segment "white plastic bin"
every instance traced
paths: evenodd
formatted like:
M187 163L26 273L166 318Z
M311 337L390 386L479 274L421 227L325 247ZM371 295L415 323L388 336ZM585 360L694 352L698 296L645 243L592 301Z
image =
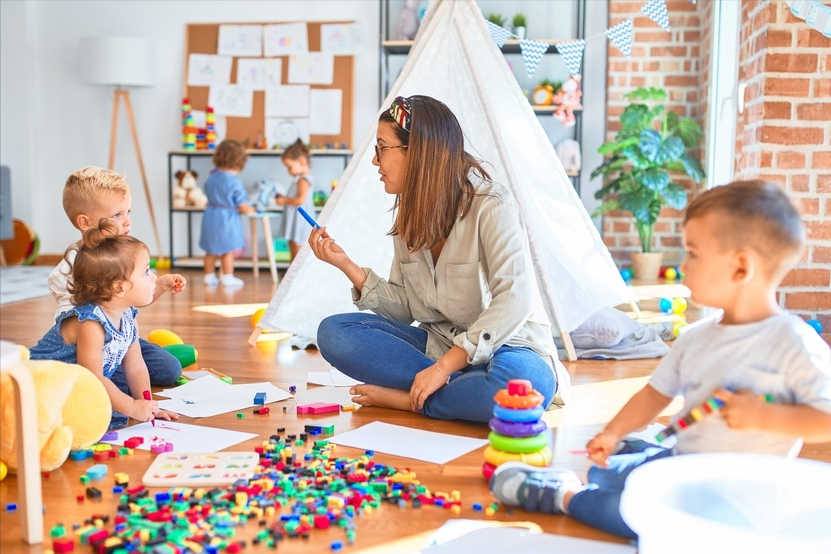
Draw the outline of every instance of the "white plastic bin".
M762 553L831 554L831 464L817 461L753 454L698 454L676 456L651 462L634 470L627 480L621 502L621 516L639 536L639 553L643 554Z

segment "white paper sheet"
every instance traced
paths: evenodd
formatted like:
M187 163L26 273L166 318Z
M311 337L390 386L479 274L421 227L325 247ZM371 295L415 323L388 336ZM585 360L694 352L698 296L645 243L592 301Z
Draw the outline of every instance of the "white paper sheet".
M302 53L308 51L308 47L307 28L306 23L293 23L289 24L266 25L263 30L264 56L269 57L289 55L293 53Z
M307 52L309 53L291 54L289 59L288 82L292 84L318 84L327 85L332 84L334 76L334 57L332 54L317 52Z
M335 368L330 368L330 375L333 381L335 387L350 387L356 385L364 383L354 379L344 374Z
M263 29L261 25L219 25L217 53L221 55L234 56L262 56L262 37Z
M230 116L235 117L251 117L253 110L253 90L247 87L236 85L220 85L210 87L208 105L213 107L216 115Z
M328 440L333 443L365 450L372 450L398 456L439 464L443 464L470 452L487 444L488 440L431 432L379 422L373 422L354 430L337 435Z
M265 92L265 117L308 117L310 108L310 87L307 85L287 85L285 86L269 87Z
M159 406L163 409L172 411L190 417L209 417L223 413L245 409L255 406L253 397L259 392L266 392L265 404L271 403L291 398L290 394L269 382L230 385L214 376L210 375L189 382L178 387L164 390L164 394L168 396L168 400L159 401Z
M306 144L310 143L309 122L308 118L266 118L266 140L268 148L270 149L277 145L285 147L293 143L299 138Z
M336 55L352 55L357 53L360 47L361 33L360 25L357 23L345 23L341 24L321 24L321 52L324 52Z
M236 84L249 87L253 90L266 90L271 87L280 86L282 78L282 59L263 59L239 58L237 62Z
M142 437L145 441L137 448L149 451L152 444L158 444L173 443L173 452L216 452L258 436L256 434L240 432L217 428L186 424L174 421L156 420L155 427L149 422L142 423L122 429L117 430L119 435L118 439L114 441L100 441L122 445L125 440L134 437Z
M319 135L340 135L341 131L342 103L342 90L338 89L312 89L310 97L310 134Z
M329 372L309 372L307 375L307 383L325 386L342 387L350 387L358 384L362 384L362 382L352 379L336 369L332 368Z
M201 86L226 85L230 83L232 61L232 57L202 54L190 54L188 61L188 86Z
M513 551L530 552L562 552L572 554L636 554L636 548L632 546L543 533L519 527L499 526L491 526L487 521L469 520L450 520L433 535L432 544L424 547L418 552L425 554L472 552L479 554L502 554Z

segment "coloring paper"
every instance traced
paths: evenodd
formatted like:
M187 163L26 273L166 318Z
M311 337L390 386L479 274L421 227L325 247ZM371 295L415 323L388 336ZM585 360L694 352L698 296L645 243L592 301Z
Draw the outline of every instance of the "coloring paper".
M259 25L220 25L218 35L218 44L217 51L219 55L236 56L256 56L258 57L262 55L262 40L263 28Z
M194 380L175 388L167 389L160 396L167 396L169 400L159 401L159 407L168 410L193 418L208 417L224 413L241 410L255 406L253 397L259 392L266 392L266 404L291 398L290 394L269 382L242 384L228 384L213 375L209 375Z
M292 54L289 58L288 84L316 84L329 85L333 83L334 73L334 56L330 54L318 52L310 52L308 53Z
M338 89L312 89L310 97L310 134L317 135L340 135L341 131L342 103L342 90Z
M310 143L309 118L266 118L266 125L265 138L269 149L274 148L276 144L285 147L293 143L299 138L306 144Z
M280 86L282 75L282 59L261 59L241 58L237 60L236 84L249 87L253 90L266 90L272 87Z
M360 46L361 33L359 24L355 23L343 23L339 24L322 24L320 28L321 38L321 51L336 55L351 55L356 54Z
M226 85L230 83L232 61L232 57L202 54L190 54L188 60L188 86L201 86Z
M253 89L238 85L210 86L208 105L213 107L216 115L251 118L253 110Z
M228 430L181 423L175 421L157 420L155 426L148 422L141 423L136 425L118 430L119 438L114 441L100 441L114 444L123 445L124 441L133 437L141 437L145 441L137 448L149 451L152 445L173 444L173 452L215 452L256 437L256 434Z
M290 24L266 25L263 30L264 56L268 57L283 56L295 53L302 53L308 51L307 27L305 23L292 23Z
M267 88L265 92L265 117L309 117L310 87L307 85L288 85Z

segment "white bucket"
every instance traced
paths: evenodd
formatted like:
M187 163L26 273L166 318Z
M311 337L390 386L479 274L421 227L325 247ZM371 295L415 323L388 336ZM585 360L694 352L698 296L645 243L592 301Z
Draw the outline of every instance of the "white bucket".
M660 459L637 468L627 479L620 506L622 518L639 535L639 554L701 554L752 552L756 554L771 553L831 554L831 463L756 454L692 454Z

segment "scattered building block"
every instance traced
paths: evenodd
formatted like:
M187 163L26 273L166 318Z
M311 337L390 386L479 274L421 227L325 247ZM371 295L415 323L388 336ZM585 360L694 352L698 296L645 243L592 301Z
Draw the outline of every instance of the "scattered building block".
M264 392L259 392L255 394L254 399L254 404L257 405L264 405L265 403L266 397L266 393Z
M74 540L67 538L57 538L53 540L53 551L57 554L64 554L70 552L74 550Z
M258 409L254 409L254 414L263 415L267 414L270 412L270 408L266 407Z
M124 447L132 449L138 448L137 447L144 442L142 437L133 437L128 439L124 443Z
M88 487L86 490L86 496L92 499L101 498L101 491L95 487Z
M114 482L118 485L125 485L130 482L129 481L129 475L125 473L121 472L114 474Z
M102 477L107 474L108 469L106 465L102 464L96 464L87 469L86 472L87 476L92 479L98 479Z
M340 405L338 404L319 402L310 404L300 405L297 406L297 413L302 414L314 414L314 415L333 412L340 412Z
M114 431L107 431L100 440L99 442L104 441L113 441L118 440L118 432Z

